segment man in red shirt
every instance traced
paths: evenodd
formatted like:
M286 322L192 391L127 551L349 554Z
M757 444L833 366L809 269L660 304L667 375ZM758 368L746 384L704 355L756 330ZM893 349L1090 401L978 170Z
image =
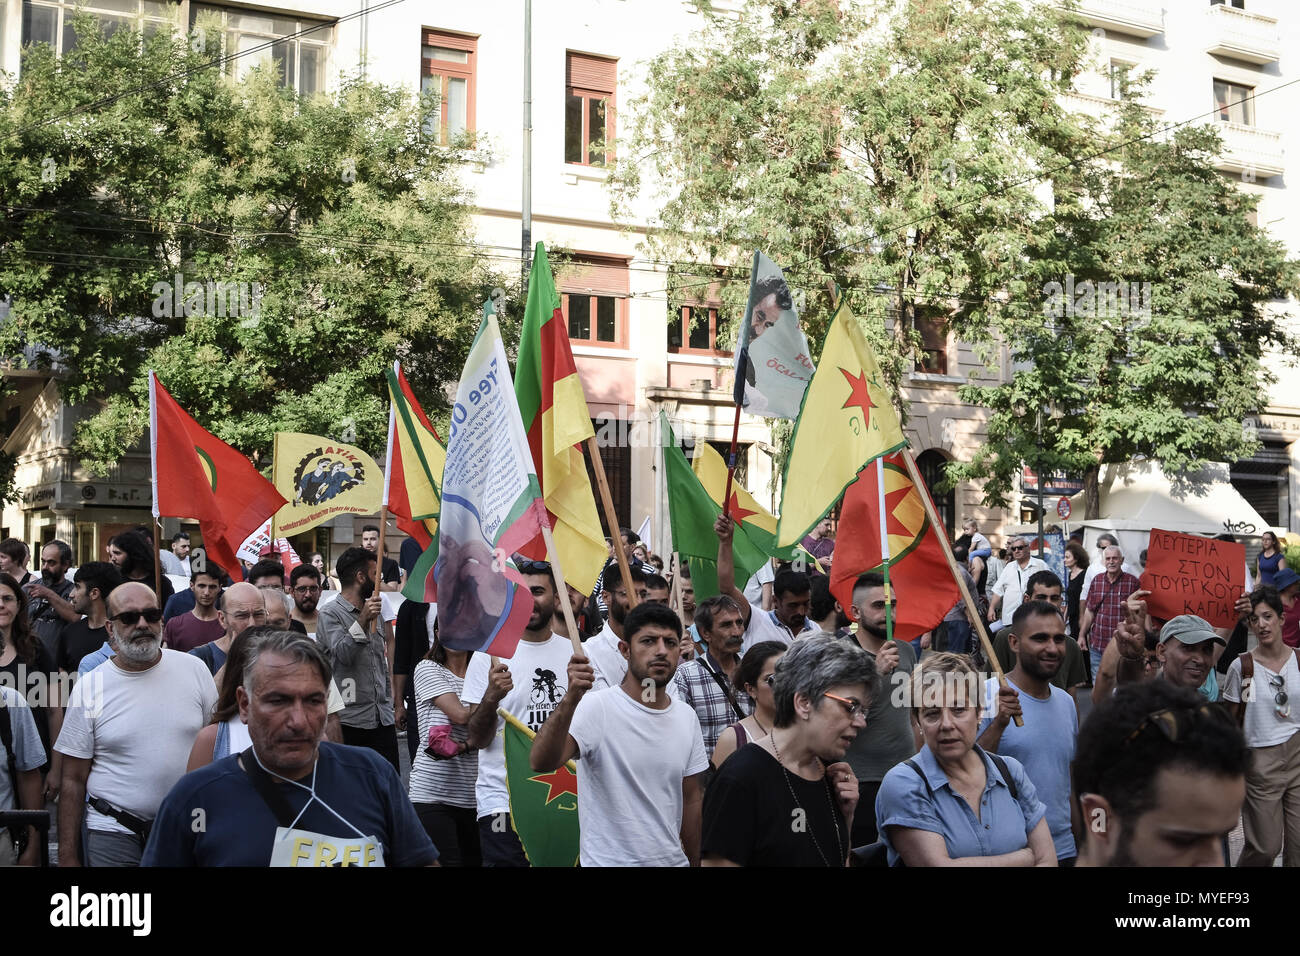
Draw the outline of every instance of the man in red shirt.
M191 588L195 597L195 605L193 609L170 619L165 625L162 637L164 646L182 652L187 652L223 637L226 631L218 619L215 604L221 589L220 583L222 570L209 561L203 570L194 570L191 579Z
M1300 647L1300 599L1300 575L1295 570L1288 568L1274 574L1274 586L1277 590L1284 606L1282 637L1284 644L1293 648Z
M1119 547L1111 545L1102 553L1106 571L1093 580L1086 596L1086 608L1080 626L1079 647L1090 652L1093 675L1099 673L1102 655L1110 641L1116 627L1125 620L1124 606L1127 599L1140 586L1137 578L1122 570L1123 554Z

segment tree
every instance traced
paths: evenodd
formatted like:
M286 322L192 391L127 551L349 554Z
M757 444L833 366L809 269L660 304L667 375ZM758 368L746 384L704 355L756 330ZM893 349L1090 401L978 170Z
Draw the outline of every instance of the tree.
M105 36L90 17L81 17L77 45L60 60L43 44L25 50L22 75L0 92L0 292L11 295L10 318L0 328L0 355L55 370L65 401L106 403L80 430L77 449L96 471L117 460L147 427L146 369L153 368L177 400L218 436L267 463L274 431L297 430L353 439L376 454L383 451L388 421L383 369L398 357L431 414L447 406L445 385L455 380L479 320L480 303L502 282L470 239L470 198L460 176L468 143L439 147L423 131L433 100L352 78L331 94L302 97L282 86L274 70L255 69L239 83L214 65L221 31L202 22L190 38L163 31L147 37L124 29Z
M739 17L710 16L700 34L649 62L646 97L633 106L630 132L610 181L614 215L632 221L644 205L656 209L646 247L653 256L676 263L668 290L673 304L708 294L710 280L722 279L717 294L733 326L744 310L749 249L760 248L783 267L792 286L807 293L802 318L816 350L829 322L829 298L820 294L828 279L837 283L879 348L895 393L920 344L914 323L918 312L940 317L954 327L986 327L1005 306L1004 290L1037 283L1035 261L1026 254L1046 229L1034 177L1039 170L1082 149L1084 133L1055 104L1081 62L1084 35L1064 28L1061 14L1046 6L955 0L908 0L888 19L833 0L751 0ZM742 262L740 268L716 268L718 262Z
M949 467L951 479L986 478L985 499L1000 501L1021 461L1041 461L1039 472L1084 475L1088 517L1097 517L1099 466L1143 456L1158 460L1173 476L1194 472L1210 460L1233 460L1253 454L1259 443L1242 421L1264 405L1272 377L1262 360L1269 351L1294 352L1295 344L1281 300L1296 289L1296 271L1283 246L1249 221L1257 202L1211 165L1222 143L1212 127L1182 127L1163 137L1136 88L1109 133L1096 130L1099 155L1054 174L1056 202L1051 239L1041 250L1043 261L1059 263L1060 273L984 329L968 328L967 335L1004 341L1021 369L1010 381L993 385L970 384L960 389L963 398L991 409L986 440L972 461ZM1036 448L1035 411L1055 407L1061 418L1043 417L1043 450Z

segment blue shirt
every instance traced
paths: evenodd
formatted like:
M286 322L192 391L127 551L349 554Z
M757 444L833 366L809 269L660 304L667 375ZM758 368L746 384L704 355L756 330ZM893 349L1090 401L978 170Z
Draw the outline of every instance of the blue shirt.
M269 865L278 822L238 762L238 755L231 755L182 777L161 804L142 858L141 866L176 867L247 866L264 867ZM382 844L385 866L426 866L439 856L420 822L395 770L384 758L371 749L322 742L319 749L315 783L316 801L303 788L281 783L276 784L295 816L311 800L312 804L297 821L296 828L339 838L356 838L356 832L322 805L321 799L362 834L374 837Z
M78 676L83 675L92 670L111 658L115 653L110 643L106 641L99 649L84 656L78 664Z
M1077 856L1077 851L1070 824L1070 766L1074 755L1078 725L1076 708L1072 697L1067 691L1049 684L1051 693L1048 699L1040 700L1026 693L1009 680L1008 684L1017 690L1024 718L1022 728L1010 721L1002 733L996 751L1000 756L1016 758L1035 785L1039 798L1043 801L1058 860ZM996 678L990 678L985 685L986 708L981 717L977 736L982 735L991 723L997 707L998 685Z
M995 766L978 746L974 748L984 761L987 779L982 798L981 815L978 819L963 796L953 791L946 776L927 745L912 760L921 769L924 779L905 762L895 766L884 777L876 801L877 826L888 851L889 865L897 865L900 857L890 838L888 827L898 826L938 833L944 837L947 851L951 858L1002 855L1026 848L1029 834L1046 813L1045 805L1038 799L1036 789L1016 759L1005 758L1007 767L1018 788L1018 799L1013 797Z

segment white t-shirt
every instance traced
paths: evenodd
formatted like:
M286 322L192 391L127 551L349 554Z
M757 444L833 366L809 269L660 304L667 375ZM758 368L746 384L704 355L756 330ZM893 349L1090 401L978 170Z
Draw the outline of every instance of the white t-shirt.
M576 709L568 734L578 743L578 809L580 822L580 857L582 866L688 866L688 861L679 841L683 809L682 778L703 772L708 765L699 721L693 709L674 699L663 710L649 708L617 686L585 695Z
M210 718L217 699L217 689L207 666L196 656L164 648L160 662L140 673L123 669L112 659L79 680L73 688L56 749L67 756L92 760L86 790L88 794L149 821L170 789L184 775L195 737ZM87 807L87 827L92 830L131 833L115 820Z
M1272 671L1255 658L1252 682L1253 700L1246 707L1243 730L1249 748L1260 748L1274 746L1288 741L1300 728L1300 670L1297 666L1296 655L1291 653L1280 673ZM1236 703L1241 701L1241 660L1237 657L1230 665L1221 690L1221 698ZM1270 679L1280 676L1284 679L1291 712L1287 717L1278 716L1275 706L1276 682L1270 683Z
M775 571L770 561L764 563L749 579L744 589L744 594L747 600L753 604L761 604L763 584L774 583Z
M809 633L817 633L821 629L809 619L805 619L805 625L802 631L797 635L792 634L789 628L776 619L774 611L764 611L759 604L750 602L751 620L744 633L741 654L749 650L754 644L765 641L777 641L788 647L796 639Z
M1027 583L1032 575L1043 570L1049 570L1043 561L1035 557L1030 557L1024 569L1014 560L1009 561L1003 569L992 589L994 594L1002 596L1001 614L1000 621L1003 626L1009 626L1015 612L1023 601Z
M497 706L510 713L535 732L558 705L567 688L567 668L573 649L569 638L553 633L551 639L542 644L521 640L513 658L503 661L510 671L514 687ZM489 746L479 752L476 799L478 818L510 811L504 760L503 721L498 714L493 738ZM490 655L481 653L472 655L467 671L461 700L467 705L479 704L486 693L490 668Z
M594 690L599 690L609 687L617 687L626 675L628 663L618 648L619 639L607 621L602 630L583 644L584 650L595 672Z

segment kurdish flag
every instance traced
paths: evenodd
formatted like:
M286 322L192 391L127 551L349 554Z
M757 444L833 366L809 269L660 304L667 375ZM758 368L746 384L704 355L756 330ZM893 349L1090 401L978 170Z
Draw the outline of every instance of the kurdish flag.
M791 450L783 477L782 505L777 534L777 544L788 547L798 543L817 524L870 460L902 448L906 442L877 363L857 321L841 298L823 345L821 362L808 388L791 438Z
M661 424L673 546L678 553L689 560L693 585L697 602L719 593L716 566L718 540L713 530L714 523L722 511L722 499L726 483L727 467L720 455L704 442L695 442L693 469L677 444L666 415L661 411ZM737 586L743 589L745 582L776 552L775 543L776 519L764 509L737 483L733 483L730 512L736 524L733 546Z
M240 567L235 555L242 542L287 502L284 497L265 479L244 455L205 430L177 403L150 370L149 374L151 467L153 486L153 516L198 518L206 555L231 574Z
M422 602L431 600L426 591L436 552L431 546L436 536L441 505L440 485L446 460L446 451L439 437L413 394L398 362L386 374L390 396L390 417L388 443L382 502L395 517L398 528L416 540L424 550L402 592L406 598Z
M576 766L570 761L550 773L531 770L530 753L535 733L511 714L502 709L498 711L505 721L503 743L511 821L531 865L535 867L574 867L578 862L580 850Z
M425 582L425 600L438 602L440 639L448 648L512 657L534 607L531 594L509 557L541 535L546 513L515 397L510 372L492 302L488 301L459 383L453 408L442 484L436 556L431 579Z
M892 637L907 642L936 627L961 597L934 525L929 522L921 496L929 493L923 488L918 489L910 479L900 453L893 453L864 467L857 481L845 492L840 525L855 532L837 539L830 577L832 593L844 608L852 607L854 582L862 572L875 571L885 574L890 587L897 597L897 612L892 623Z
M555 547L568 583L584 593L592 591L608 554L580 444L595 434L580 379L572 355L561 304L543 242L537 243L529 277L527 302L516 367L515 391L535 470L538 476L552 524ZM539 538L533 546L524 548L522 554L536 560L548 560L544 544Z

